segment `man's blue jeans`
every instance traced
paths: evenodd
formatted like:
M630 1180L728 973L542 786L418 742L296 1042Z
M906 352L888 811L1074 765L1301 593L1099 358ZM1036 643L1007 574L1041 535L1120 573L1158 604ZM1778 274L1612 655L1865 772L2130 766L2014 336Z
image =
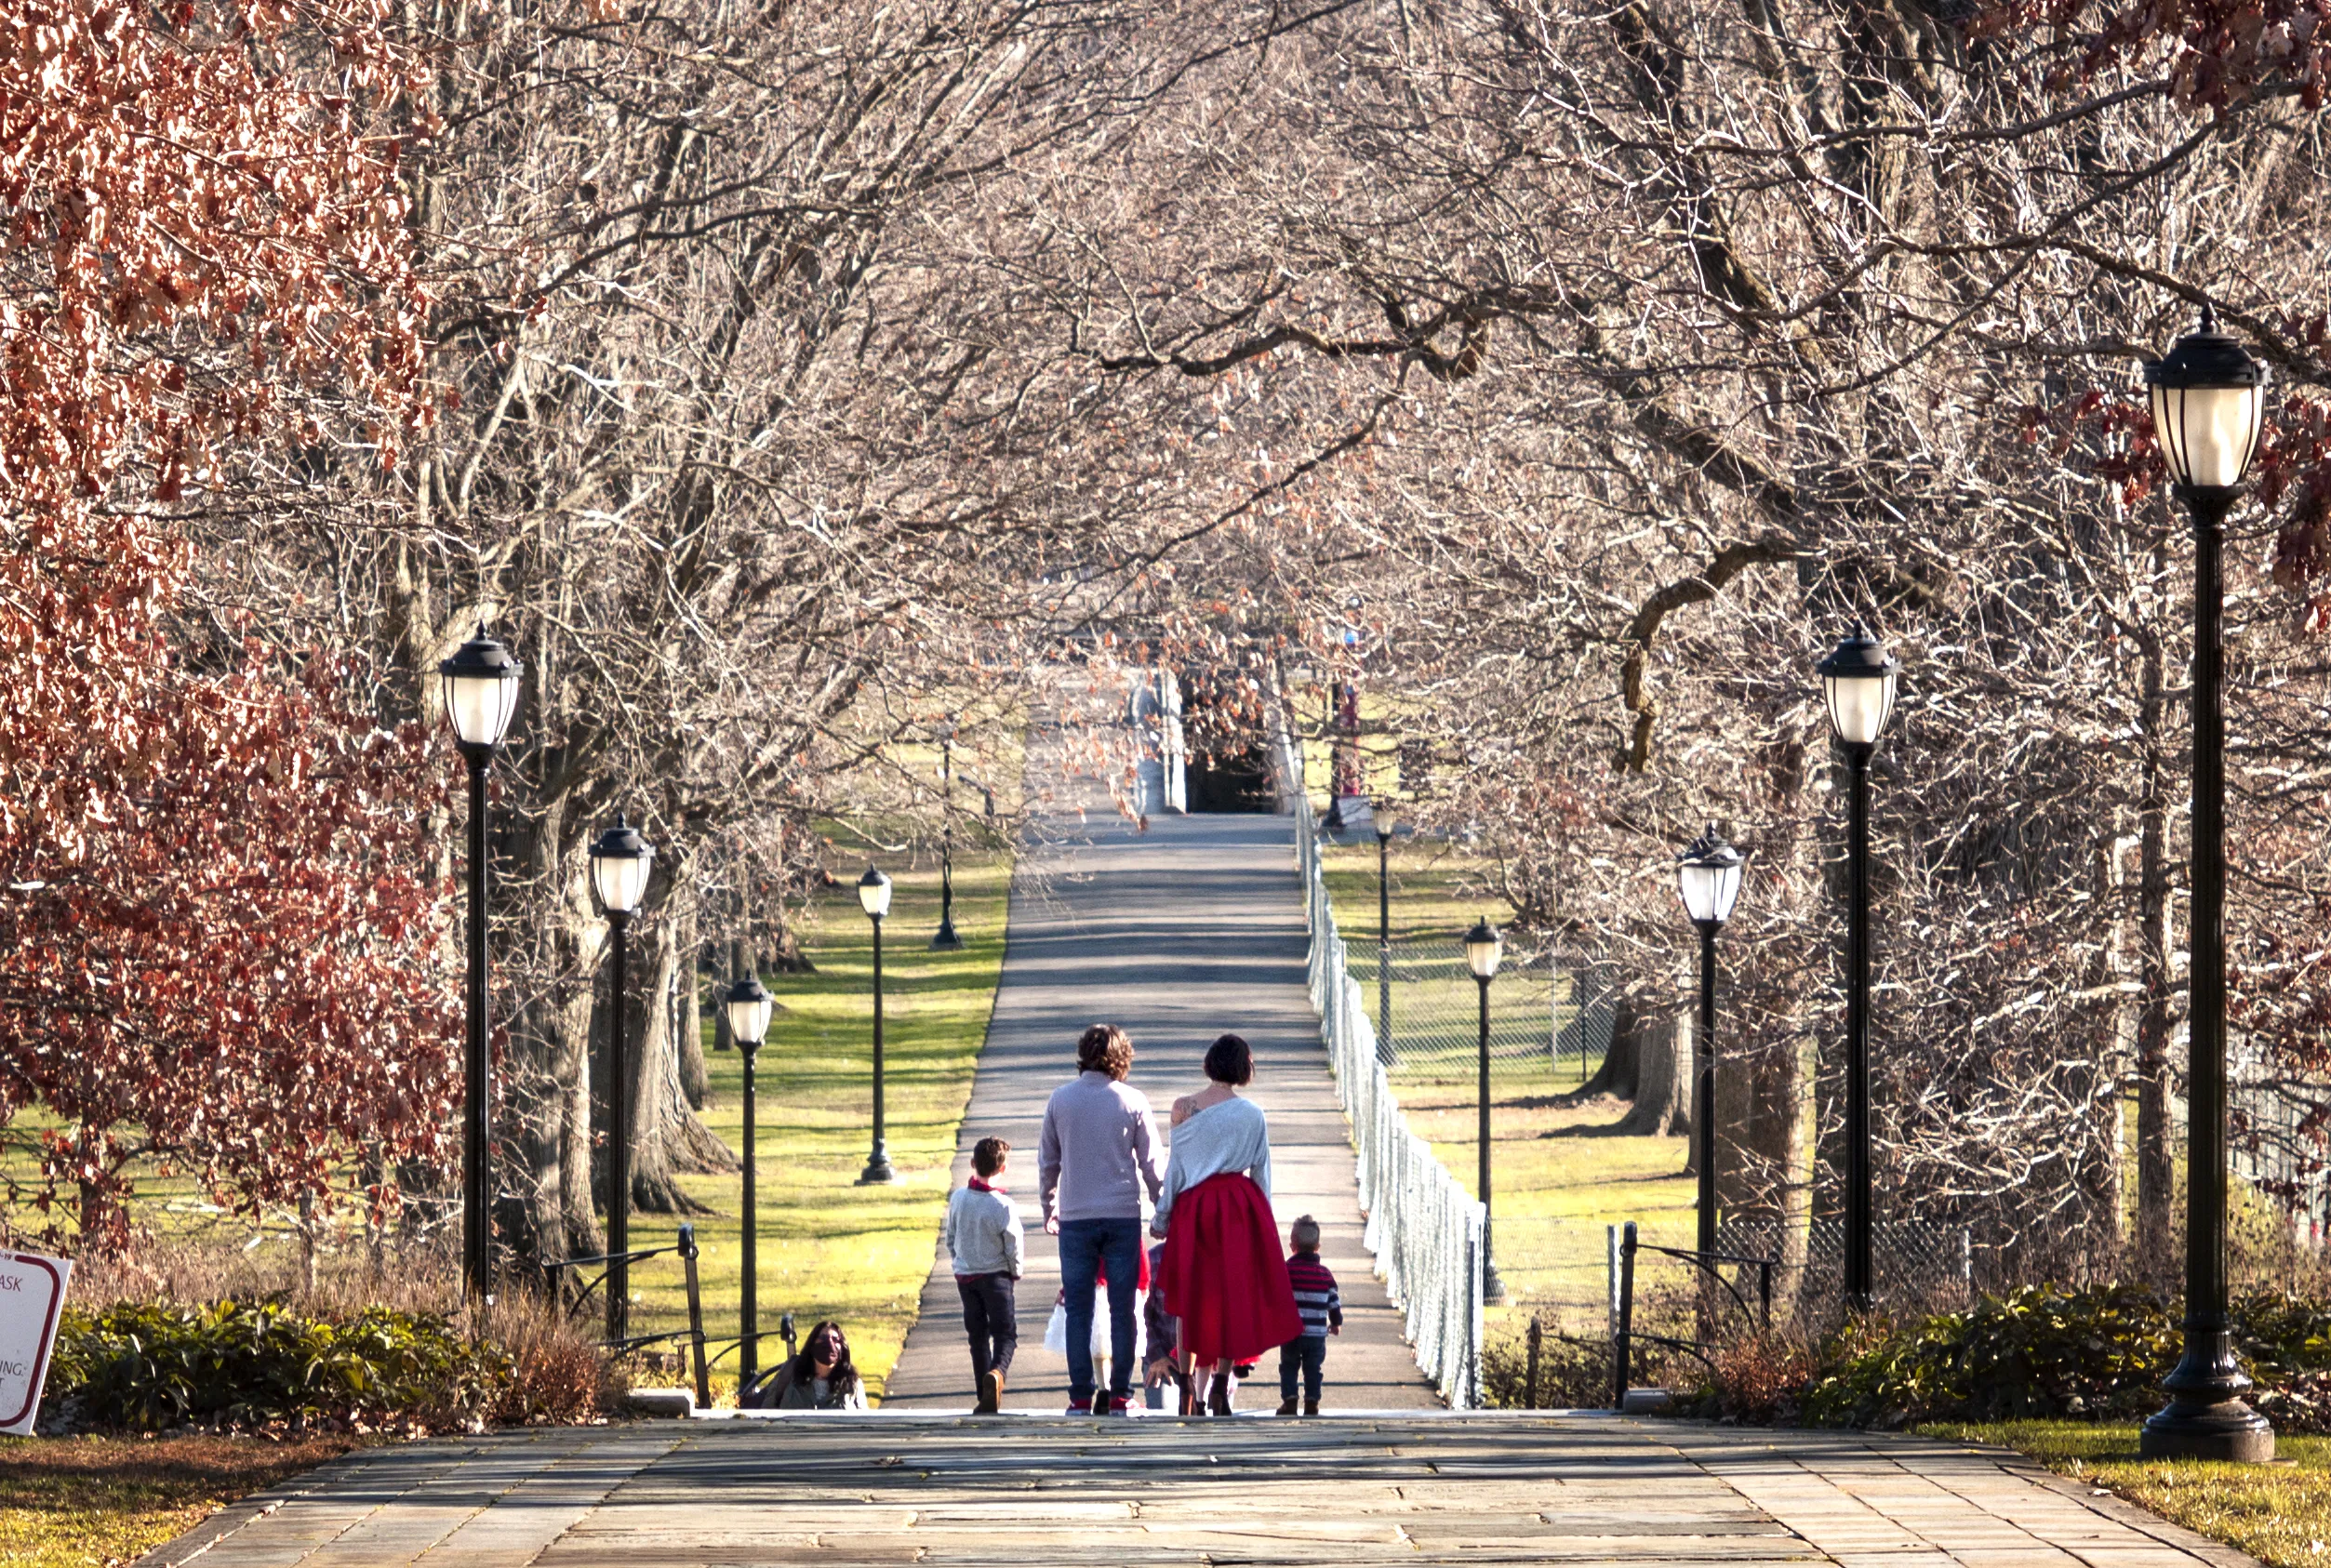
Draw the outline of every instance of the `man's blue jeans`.
M1137 1323L1134 1300L1143 1248L1139 1217L1063 1220L1058 1241L1064 1294L1072 1402L1091 1399L1096 1391L1091 1349L1096 1284L1105 1264L1111 1321L1111 1396L1130 1399Z

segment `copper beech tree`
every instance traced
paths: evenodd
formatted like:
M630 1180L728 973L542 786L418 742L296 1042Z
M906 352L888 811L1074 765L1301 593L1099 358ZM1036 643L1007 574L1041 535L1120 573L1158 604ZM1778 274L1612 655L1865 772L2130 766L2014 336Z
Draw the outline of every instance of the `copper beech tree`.
M0 1120L37 1110L38 1176L17 1185L49 1219L14 1222L60 1236L63 1195L85 1243L121 1240L134 1161L189 1172L245 1211L317 1192L359 1148L386 1157L435 1148L451 1090L445 988L432 977L442 914L412 847L420 740L380 730L339 660L265 641L266 628L183 613L196 552L180 514L195 500L246 509L327 452L386 467L429 422L395 141L375 131L413 84L380 25L388 8L358 4L136 7L11 0L0 84Z

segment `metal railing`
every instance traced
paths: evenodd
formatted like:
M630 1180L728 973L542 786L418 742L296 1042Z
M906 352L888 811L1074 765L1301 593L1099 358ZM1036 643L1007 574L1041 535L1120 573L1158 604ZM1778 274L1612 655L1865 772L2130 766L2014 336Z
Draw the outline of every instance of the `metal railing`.
M1717 1252L1706 1253L1653 1244L1639 1240L1637 1223L1631 1220L1623 1224L1618 1249L1619 1269L1616 1322L1613 1327L1613 1409L1625 1410L1634 1349L1641 1343L1656 1344L1688 1354L1712 1366L1712 1342L1649 1332L1635 1327L1635 1278L1637 1256L1645 1252L1692 1266L1702 1282L1702 1301L1721 1307L1722 1298L1714 1294L1719 1288L1748 1322L1760 1328L1770 1328L1774 1273L1779 1263L1777 1257ZM1723 1273L1725 1266L1757 1270L1759 1305L1752 1309L1741 1288ZM1713 1329L1712 1313L1702 1306L1703 1335Z
M1365 1237L1392 1303L1399 1308L1419 1364L1453 1408L1478 1408L1482 1401L1484 1209L1433 1155L1429 1144L1408 1128L1382 1062L1361 989L1351 974L1322 871L1320 833L1303 788L1301 751L1283 734L1274 755L1293 805L1299 866L1305 891L1310 989L1355 1149L1360 1202L1365 1219Z
M706 1335L699 1268L699 1251L692 1225L681 1224L671 1245L632 1249L620 1255L603 1255L548 1261L542 1266L555 1294L564 1297L569 1317L578 1317L591 1307L593 1296L605 1288L609 1266L619 1259L631 1264L671 1255L682 1262L686 1325L601 1342L601 1348L621 1356L667 1340L684 1340L693 1372L694 1395L699 1408L711 1407L710 1369L744 1346L766 1338L783 1338L788 1362L796 1354L796 1334L793 1313L783 1313L779 1329L745 1335ZM708 1356L709 1347L723 1344L728 1348ZM587 1278L584 1271L595 1267L599 1272ZM562 1274L573 1282L562 1285Z

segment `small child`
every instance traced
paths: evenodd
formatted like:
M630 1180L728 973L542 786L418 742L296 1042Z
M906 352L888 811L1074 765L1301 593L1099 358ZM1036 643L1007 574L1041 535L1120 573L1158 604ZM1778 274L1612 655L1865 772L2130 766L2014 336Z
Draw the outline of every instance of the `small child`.
M952 1257L967 1331L978 1397L975 1414L997 1415L1017 1341L1014 1287L1023 1269L1023 1231L1017 1207L996 1178L1006 1170L1010 1144L993 1136L979 1140L973 1151L973 1178L952 1195L940 1236Z
M1290 1230L1291 1251L1286 1269L1303 1327L1301 1335L1280 1348L1280 1378L1283 1399L1276 1414L1287 1417L1298 1415L1297 1374L1299 1368L1304 1383L1301 1414L1312 1417L1319 1415L1327 1336L1340 1332L1341 1317L1339 1296L1335 1277L1317 1256L1322 1234L1315 1218L1305 1214L1295 1221Z
M1144 1380L1147 1408L1163 1411L1166 1407L1165 1389L1169 1384L1180 1391L1176 1410L1187 1416L1189 1379L1175 1365L1179 1321L1165 1312L1164 1291L1152 1288L1145 1298L1143 1330L1146 1362ZM1163 1269L1164 1242L1151 1247L1148 1259L1153 1281Z

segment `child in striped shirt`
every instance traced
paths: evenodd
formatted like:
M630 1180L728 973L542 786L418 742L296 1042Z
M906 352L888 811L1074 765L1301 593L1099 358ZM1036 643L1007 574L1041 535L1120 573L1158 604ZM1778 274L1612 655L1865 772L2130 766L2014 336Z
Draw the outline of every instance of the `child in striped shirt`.
M1321 1229L1313 1217L1305 1214L1290 1227L1291 1253L1287 1262L1288 1276L1303 1327L1301 1335L1280 1348L1280 1377L1283 1398L1277 1415L1289 1417L1298 1415L1298 1371L1303 1375L1302 1415L1319 1415L1327 1336L1339 1333L1342 1319L1336 1278L1319 1258Z

